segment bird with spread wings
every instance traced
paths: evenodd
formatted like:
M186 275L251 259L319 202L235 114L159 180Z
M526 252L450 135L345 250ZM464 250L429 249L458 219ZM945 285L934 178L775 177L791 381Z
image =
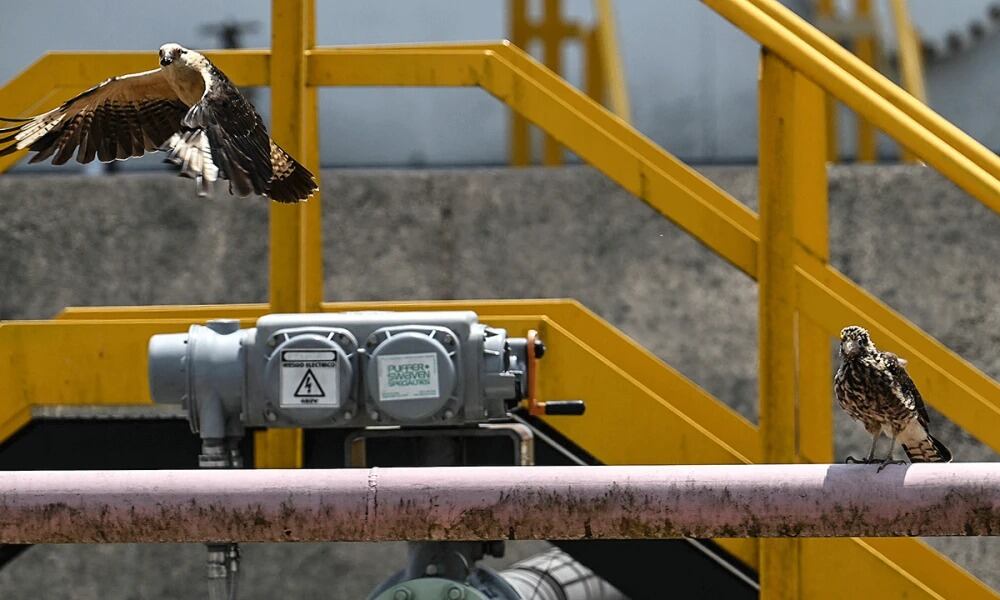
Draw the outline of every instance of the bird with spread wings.
M122 160L160 150L167 152L167 160L180 166L180 175L196 179L199 195L206 195L219 177L229 181L229 192L240 196L263 195L280 202L305 201L318 189L313 175L271 139L259 114L222 71L201 54L172 43L159 48L159 69L114 77L82 93L50 111L30 118L0 118L16 125L0 128L0 157L25 149L36 152L29 162L38 162L52 157L52 164L63 164L75 155L78 162Z

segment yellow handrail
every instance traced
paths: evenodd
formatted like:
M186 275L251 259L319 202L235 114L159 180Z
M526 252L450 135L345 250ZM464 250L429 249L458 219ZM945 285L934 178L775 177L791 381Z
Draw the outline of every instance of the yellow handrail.
M742 0L701 0L707 5L824 88L859 114L873 123L931 166L995 211L1000 212L1000 181L965 155L946 143L894 104L865 85L801 38L797 37L754 5ZM864 65L871 77L877 77L878 73Z
M1000 179L1000 157L935 112L884 76L873 69L776 0L746 0L754 7L792 35L796 36L832 62L845 73L876 92L894 105L919 124L956 149L977 165L992 175L994 179ZM755 14L739 2L703 0L710 6L726 4L727 11L751 16ZM761 39L757 38L758 42L764 43Z
M611 111L628 123L630 119L630 104L618 42L612 0L593 0L594 26L588 26L564 19L562 0L543 0L541 19L533 20L529 17L528 0L508 0L508 31L511 41L519 48L530 48L535 41L540 42L542 62L555 73L562 75L563 69L562 50L564 42L581 42L583 51L585 91L593 99L608 106ZM515 113L511 117L508 147L509 161L512 166L530 165L532 152L528 124L524 117ZM547 165L557 165L563 162L563 150L550 135L545 135L541 163Z

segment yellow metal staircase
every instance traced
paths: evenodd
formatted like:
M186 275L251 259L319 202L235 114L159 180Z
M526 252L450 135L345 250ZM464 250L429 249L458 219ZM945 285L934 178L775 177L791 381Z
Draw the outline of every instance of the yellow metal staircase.
M703 0L762 44L760 217L509 43L332 48L313 47L311 1L276 2L273 18L274 49L208 53L240 85L270 85L275 89L272 131L280 142L317 163L315 90L321 86L480 86L761 284L761 423L758 429L574 301L529 301L323 304L318 199L305 206L272 206L271 247L286 249L271 258L271 302L267 305L68 309L52 322L0 322L0 440L29 422L33 406L45 404L148 404L144 346L153 333L185 330L190 323L217 317L238 317L247 324L265 312L370 308L473 309L495 324L518 332L539 328L555 351L546 356L539 379L542 398L583 398L589 403L587 418L549 420L559 431L607 464L831 461L833 447L828 342L846 322L864 325L889 349L907 357L914 378L938 410L991 447L1000 451L1000 385L845 277L828 263L824 144L815 142L823 130L824 92L832 94L992 209L1000 211L1000 159L805 24L774 0ZM719 540L726 549L760 572L764 597L843 598L856 593L899 598L1000 598L996 593L918 540L910 539L768 540ZM146 69L154 58L147 54L56 53L47 55L0 90L0 115L28 114L52 107L58 100L112 75ZM258 466L295 466L299 450L294 433L259 437ZM47 376L44 357L53 345L64 349L59 378ZM799 367L794 348L815 359ZM18 157L0 158L0 171L9 168Z

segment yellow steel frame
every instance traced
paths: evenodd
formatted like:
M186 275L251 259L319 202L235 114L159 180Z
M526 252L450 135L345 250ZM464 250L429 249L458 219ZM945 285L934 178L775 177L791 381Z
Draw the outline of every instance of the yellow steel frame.
M897 53L902 87L910 93L919 102L927 104L923 64L922 50L919 38L911 20L907 0L889 0L891 11L896 31L897 45ZM903 160L910 162L915 160L911 153L903 149Z
M774 35L788 35L799 39L832 64L825 65L827 70L839 71L875 92L946 144L952 146L995 179L1000 178L1000 157L936 113L921 101L892 82L831 39L820 32L776 0L747 0L756 10L740 11L740 22L748 20L759 22L772 32L769 38ZM800 53L800 58L804 61L810 60ZM889 132L892 137L898 137L895 133Z
M591 98L608 106L612 112L627 122L630 121L630 104L618 42L612 0L592 0L596 24L590 28L564 21L562 11L562 0L544 0L542 6L543 14L540 21L534 22L528 17L528 0L508 0L509 26L510 39L516 47L528 49L535 40L541 41L543 64L556 74L562 73L562 48L565 41L583 42L585 90ZM524 166L532 163L532 152L528 120L514 111L510 123L509 160L511 165ZM563 157L562 148L552 136L544 135L542 163L546 165L562 165Z
M907 0L889 0L892 18L896 31L901 82L901 87L921 103L926 103L926 97L922 54L918 38L910 17ZM881 60L881 50L877 33L878 26L871 0L854 0L854 18L856 22L870 24L873 31L858 36L854 41L854 48L857 58L877 70ZM857 159L862 162L874 162L877 158L876 131L869 122L859 117L857 124ZM834 103L830 103L827 110L828 160L835 162L838 158L838 121ZM818 14L829 22L835 19L836 9L834 0L818 0ZM903 160L914 161L913 154L903 148Z
M914 379L940 411L994 449L1000 450L1000 385L850 281L829 264L822 146L803 132L820 121L822 90L835 96L991 208L1000 210L996 157L922 105L896 101L900 91L869 68L827 46L827 41L773 0L703 0L766 47L761 73L761 221L754 213L510 43L335 48L313 48L313 8L308 0L274 3L274 49L212 53L212 57L239 85L270 85L276 90L272 129L279 140L317 167L315 89L321 86L480 86L697 238L745 273L761 280L761 432L577 304L567 301L390 304L381 308L470 308L517 332L538 328L559 350L542 361L541 398L583 398L592 406L587 419L552 419L553 424L604 462L721 462L773 460L827 461L831 455L829 364L815 360L844 323L858 323L870 328L880 344L909 358ZM151 333L182 330L191 322L224 315L251 320L274 310L346 310L374 305L323 304L318 201L288 210L272 202L270 305L70 309L52 322L7 322L0 325L0 437L10 434L29 420L31 405L52 403L125 404L149 402L145 378L145 343ZM761 563L765 597L839 597L852 585L901 597L997 598L996 594L916 540L853 540L766 544ZM50 107L62 97L111 75L147 68L153 56L142 54L55 53L47 55L0 90L0 114L27 114ZM296 435L261 438L260 466L295 465L300 460ZM759 567L755 542L723 540L723 544L748 564ZM845 583L837 567L847 565L859 576ZM778 582L774 565L787 570L789 583ZM9 167L17 156L0 161L0 171ZM809 356L809 365L796 364L802 355Z
M854 0L854 14L857 21L873 24L872 31L856 38L854 42L854 52L866 64L872 67L877 67L880 59L880 46L874 30L875 19L871 0ZM857 125L857 161L870 163L875 161L877 156L877 132L870 122L859 115Z

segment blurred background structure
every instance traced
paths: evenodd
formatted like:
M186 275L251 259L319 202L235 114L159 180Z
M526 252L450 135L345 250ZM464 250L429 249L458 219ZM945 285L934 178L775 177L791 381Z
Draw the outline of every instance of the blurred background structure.
M614 4L620 56L608 58L622 62L631 120L640 131L687 162L725 164L754 162L757 154L756 77L756 43L696 1L631 0ZM508 112L480 90L380 89L325 89L320 91L322 166L419 166L500 165L509 160ZM594 86L586 60L603 2L590 0L474 0L458 3L442 0L337 0L317 4L317 44L324 45L466 41L508 38L522 45L585 91ZM8 80L49 50L154 50L170 40L195 48L222 48L238 40L244 47L266 47L270 40L268 1L250 0L236 4L219 0L136 3L100 0L66 19L51 19L70 10L64 0L38 0L7 11L0 23L0 81ZM1000 79L983 76L1000 58L996 3L989 0L909 0L906 5L925 54L926 93L930 107L992 149L1000 148L1000 122L981 105L1000 95ZM892 0L791 0L785 4L854 48L861 44L879 68L898 80L898 46ZM858 157L857 128L845 111L839 121L838 156L848 161ZM876 155L887 160L899 156L899 147L880 136ZM517 5L538 28L528 28L514 18ZM267 118L267 92L263 90L256 102ZM534 136L534 159L542 155L542 141ZM38 35L37 23L46 23L45 35ZM866 46L865 34L870 33L875 41ZM558 7L558 20L546 11Z
M585 0L316 0L316 45L331 46L510 39L611 110L571 123L606 142L592 168L554 141L479 87L323 87L318 89L322 241L310 238L328 268L315 270L311 302L419 301L464 298L575 298L594 313L556 302L554 309L592 336L579 344L619 371L593 380L642 382L593 399L584 427L549 421L553 440L569 448L576 461L612 463L733 459L832 461L866 438L835 410L828 389L833 320L877 320L876 343L906 350L947 442L962 460L997 460L1000 362L1000 220L994 152L1000 147L1000 112L995 110L1000 12L990 0L786 0L785 4L983 144L974 160L940 139L915 145L944 178L892 142L838 103L824 119L818 106L773 91L785 83L814 100L824 93L788 56L760 43L715 13L727 1ZM198 198L155 155L125 162L114 177L21 162L0 184L0 319L48 319L71 306L254 303L260 312L294 276L275 283L274 243L302 224L286 217L275 235L275 209L256 199ZM198 48L269 48L273 38L268 0L147 3L37 0L9 9L0 22L0 81L10 80L47 52L55 50L133 50L150 53L168 40ZM915 540L835 540L803 544L803 597L999 598L998 538L931 539L947 559ZM136 411L93 413L22 394L31 421L1 432L0 469L193 467L198 450L185 422ZM28 549L0 545L0 589L18 597L129 599L196 596L203 589L201 546L41 546ZM656 583L670 564L678 571L670 591L678 597L756 597L760 555L755 541L726 540L708 549L664 544L561 545L633 599L666 597ZM244 597L361 597L406 559L403 544L246 545ZM765 379L774 358L763 317L796 287L776 285L768 270L792 253L814 283L802 303L812 311L810 379L826 384L801 391L809 410L781 418L802 446L784 458L766 453L761 415L776 408ZM51 372L40 368L0 390L0 416L10 390L58 390L81 378L77 363L62 355ZM300 441L300 466L342 466L343 439L309 431ZM782 223L783 248L761 215L790 197L808 222ZM71 309L61 314L62 324L134 318L142 309ZM900 107L887 101L870 111L900 132L935 138L917 117L885 117ZM0 325L0 342L46 352L28 324ZM761 122L775 130L776 113L797 121L796 137L760 139ZM547 548L544 543L511 544L499 567ZM107 387L99 392L123 404L148 402L144 392ZM272 121L270 89L252 89L265 120ZM545 441L538 461L567 461ZM79 343L111 348L118 339L81 339ZM11 367L0 344L0 385ZM643 346L653 357L601 322L602 318Z

